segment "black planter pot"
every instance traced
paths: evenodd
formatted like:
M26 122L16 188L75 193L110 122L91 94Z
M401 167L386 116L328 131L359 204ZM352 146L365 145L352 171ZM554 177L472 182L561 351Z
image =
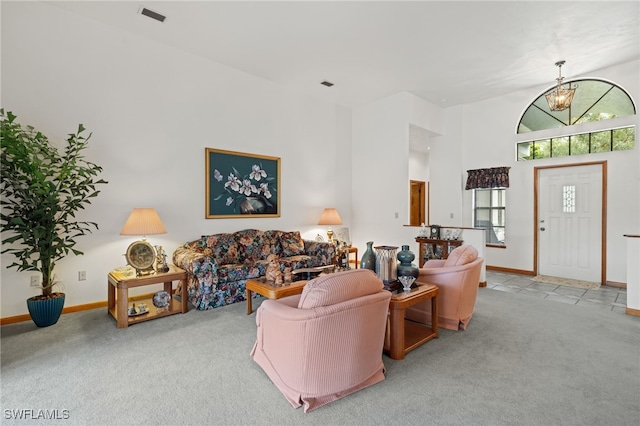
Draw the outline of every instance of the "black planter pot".
M33 321L38 327L47 327L57 323L63 309L65 298L65 293L57 293L59 296L41 300L34 298L27 299L28 310Z

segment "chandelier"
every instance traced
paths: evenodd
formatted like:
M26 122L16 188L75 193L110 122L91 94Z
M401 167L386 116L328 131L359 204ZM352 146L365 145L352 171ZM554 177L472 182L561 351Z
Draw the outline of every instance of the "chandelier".
M559 76L556 78L557 86L545 95L550 109L552 111L562 111L570 107L577 86L572 88L570 83L567 87L563 87L562 84L564 77L561 76L561 67L566 63L562 60L555 63L555 64L559 69Z

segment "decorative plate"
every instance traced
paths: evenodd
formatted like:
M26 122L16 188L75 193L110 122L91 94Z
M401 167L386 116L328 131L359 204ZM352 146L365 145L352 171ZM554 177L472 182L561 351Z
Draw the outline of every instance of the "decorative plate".
M130 265L139 270L151 269L155 260L155 249L147 242L142 240L131 243L127 249L125 257Z
M171 296L168 292L164 291L159 291L154 294L152 301L153 301L153 305L157 308L164 308L168 307L171 300Z

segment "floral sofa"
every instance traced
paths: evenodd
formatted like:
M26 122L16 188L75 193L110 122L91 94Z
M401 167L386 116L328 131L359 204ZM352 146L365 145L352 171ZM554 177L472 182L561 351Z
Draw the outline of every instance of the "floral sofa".
M303 240L299 231L288 232L277 230L264 231L253 229L247 229L241 231L204 236L197 240L185 243L174 251L172 258L174 264L187 271L188 299L199 310L205 310L245 300L245 280L264 276L268 264L267 257L272 254L278 255L281 272L286 266L295 269L320 266L330 264L335 252L335 247L331 243Z

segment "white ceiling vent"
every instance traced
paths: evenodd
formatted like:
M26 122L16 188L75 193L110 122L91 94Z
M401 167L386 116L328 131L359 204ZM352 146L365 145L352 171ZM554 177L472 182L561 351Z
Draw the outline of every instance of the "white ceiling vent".
M141 7L139 11L140 14L161 22L164 22L166 18L167 17L159 13L144 7Z

